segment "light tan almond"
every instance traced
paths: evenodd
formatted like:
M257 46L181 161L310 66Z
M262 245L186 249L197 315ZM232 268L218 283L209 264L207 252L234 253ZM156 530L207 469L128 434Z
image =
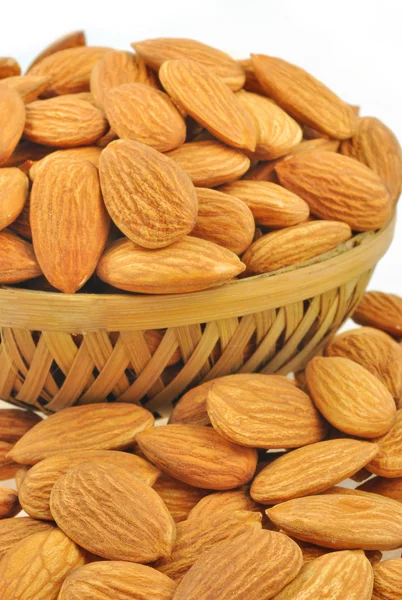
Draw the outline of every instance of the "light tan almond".
M269 600L297 576L303 564L301 551L295 542L283 534L274 532L249 528L247 531L233 539L224 542L201 556L183 579L174 595L172 600L209 600L213 598L221 600L243 600L247 598L258 600Z
M391 215L393 203L388 189L379 176L364 165L353 159L333 152L313 151L291 155L285 160L276 165L276 172L282 185L291 191L299 195L308 203L312 214L323 219L343 221L357 231L363 231L380 228L387 222Z
M9 442L0 441L0 481L4 481L9 479L13 479L15 474L18 470L20 466L11 459L7 457L12 448L12 444L8 443Z
M390 559L374 566L374 586L372 600L402 600L402 559Z
M364 117L357 120L357 130L352 138L343 142L341 146L341 153L357 160L366 165L379 175L386 183L391 193L392 198L395 202L401 193L402 183L402 152L401 147L397 139L391 130L379 120L373 117Z
M32 76L28 75L20 76L21 75L7 78L4 83L13 88L20 94L25 104L28 104L35 100L49 88L51 81L49 77L45 76Z
M258 502L265 504L274 504L295 498L318 493L346 479L368 463L378 452L378 446L372 443L348 439L336 439L316 443L298 449L275 460L261 471L253 481L250 492L253 499Z
M117 134L110 128L104 135L96 141L96 145L100 148L102 149L106 147L109 143L116 140L117 138Z
M402 503L402 477L396 478L391 479L383 477L374 477L359 486L358 490L360 490L372 493L379 494L398 501Z
M395 403L390 393L379 380L362 366L346 358L340 357L314 357L308 365L306 371L307 384L314 402L318 409L333 426L345 433L368 438L375 438L388 432L394 424L396 413Z
M165 61L179 59L190 59L199 63L205 67L218 78L223 80L231 89L236 90L242 88L245 80L245 74L241 65L227 54L221 51L195 40L180 38L157 38L133 43L132 45L135 50L151 68L158 70Z
M104 134L107 128L107 123L102 113L88 102L73 95L34 101L27 106L27 110L24 132L24 136L35 143L64 148L88 145L94 142Z
M233 195L246 203L253 215L257 224L272 229L279 229L296 225L306 220L309 215L309 209L308 204L297 195L274 183L263 181L252 181L241 180L226 184L220 188L222 192Z
M52 160L56 158L70 158L88 161L98 167L102 149L97 146L83 146L81 147L65 149L55 151L34 163L30 169L29 174L31 181L34 181L38 171L48 160Z
M0 520L5 518L9 518L13 517L19 513L21 509L18 498L18 492L12 489L4 487L0 487Z
M358 324L373 327L387 332L394 336L398 337L402 337L402 298L396 295L377 291L366 292L352 316L353 320Z
M24 130L25 120L26 116L24 103L18 92L4 83L0 83L0 165L8 166L7 161L13 153L21 137Z
M364 367L377 377L387 388L395 399L402 394L402 347L397 344L390 336L376 329L368 327L363 327L356 329L347 331L335 337L326 350L326 356L339 356L350 359Z
M304 565L298 576L281 591L273 600L293 600L297 599L310 600L344 600L371 600L373 588L373 572L370 564L363 552L355 551L342 551L328 554L320 557Z
M109 284L121 289L134 292L153 294L168 294L181 293L201 290L227 282L243 271L245 267L238 257L232 252L211 242L187 236L184 239L167 247L152 250L141 247L126 239L117 240L107 248L98 265L97 272L99 278Z
M31 411L10 408L8 409L2 409L0 413L0 439L12 443L16 442L34 426L42 421L41 417Z
M29 469L29 467L19 465L21 466L15 474L15 479L17 490L19 490L26 475Z
M49 45L43 49L43 50L34 60L30 65L28 69L28 73L32 68L32 67L41 61L46 57L51 55L61 50L78 47L86 45L86 40L84 31L80 30L71 32L57 39Z
M254 68L253 68L251 59L250 58L246 59L242 59L237 61L243 69L245 73L246 80L243 87L249 92L256 93L256 94L265 95L265 93L257 79Z
M351 238L352 232L348 224L337 221L313 221L311 222L303 223L274 232L265 235L251 245L242 258L249 272L257 274L273 271L301 263L330 251Z
M27 517L23 517L19 518L11 518L0 520L0 560L4 556L17 544L26 538L36 533L54 531L54 526L50 523L46 523Z
M252 64L259 82L266 94L275 100L278 104L298 121L314 128L330 137L338 139L346 139L352 136L356 127L356 117L351 107L344 102L322 83L304 70L284 60L259 54L261 55L251 55Z
M236 374L217 379L207 391L207 404L208 414L215 431L235 443L245 446L270 449L279 448L292 448L314 443L323 439L326 433L326 426L309 397L283 377L259 374ZM298 419L293 418L297 413Z
M27 198L28 192L28 179L20 169L11 167L9 168L0 168L0 230L5 228L17 219L23 208Z
M34 464L49 457L72 451L103 450L123 449L133 445L138 432L142 430L153 426L153 417L150 412L139 406L122 403L96 403L98 404L70 407L49 417L37 425L27 433L21 439L13 448L10 455L15 461L21 464ZM82 429L86 432L85 436L81 435Z
M135 243L146 248L160 248L178 241L191 231L195 224L198 206L196 191L187 174L172 160L146 145L132 140L118 140L109 144L102 152L99 166L102 191L106 206L111 217L120 230Z
M63 584L57 600L82 600L86 598L93 600L105 600L113 598L120 600L171 600L176 585L171 579L152 568L144 565L135 564L123 561L106 561L92 563L75 570L68 575Z
M55 483L51 493L50 506L51 512L57 524L68 536L85 549L97 555L110 560L127 560L140 563L149 563L170 554L176 533L174 522L168 510L159 496L153 489L134 475L114 464L87 462L78 465L71 469Z
M84 552L72 541L58 529L53 529L36 533L15 544L0 562L0 597L4 600L57 600L62 583L68 573L75 568L85 564Z
M30 195L29 193L27 199L21 212L17 219L12 223L10 224L9 229L16 234L21 237L30 242L32 242L32 232L30 224Z
M206 140L204 141L190 142L166 154L171 158L187 173L195 185L201 187L215 187L240 178L248 169L250 165L250 159L241 152L216 141Z
M308 542L330 548L343 549L388 550L398 548L402 543L402 505L398 502L373 494L344 494L334 493L295 499L279 504L267 510L267 514L273 523L289 535Z
M368 471L384 477L393 478L402 477L402 411L400 408L396 414L396 421L389 432L375 440L379 448L379 452L367 466Z
M197 521L201 519L206 519L214 515L221 514L222 518L234 512L241 512L248 511L260 513L262 508L255 502L251 498L245 488L241 489L221 492L215 492L207 495L198 502L190 512L187 521Z
M190 512L206 494L206 491L186 484L162 472L153 486L154 490L159 494L167 507L175 522L179 523L186 520Z
M137 437L137 442L141 450L150 461L163 471L185 483L205 489L223 490L236 488L248 482L253 476L257 462L257 454L255 449L241 447L226 440L209 427L173 424L160 428L156 428L151 431L140 433Z
M0 284L12 284L24 281L40 276L42 272L34 253L32 245L8 230L4 230L0 232Z
M21 71L20 65L18 63L14 58L10 57L0 57L0 80L11 77L20 75Z
M161 152L170 151L182 145L186 138L186 125L183 118L167 94L150 86L139 83L126 83L110 89L104 101L104 108L111 127L117 134L119 138L130 139L146 144Z
M210 425L210 420L207 411L206 398L207 400L207 389L212 385L212 381L208 381L189 390L181 397L179 401L174 407L168 423L177 424Z
M163 86L174 102L190 116L216 137L231 146L251 151L255 151L257 134L254 123L248 113L227 85L206 67L192 60L186 59L170 60L163 63L159 71L159 76Z

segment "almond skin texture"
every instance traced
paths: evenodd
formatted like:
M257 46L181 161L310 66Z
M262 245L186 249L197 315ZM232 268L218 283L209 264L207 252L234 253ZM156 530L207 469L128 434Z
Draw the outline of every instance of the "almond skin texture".
M13 443L17 442L20 438L37 424L43 420L36 413L29 411L9 408L11 409L2 409L0 413L0 440L3 440L7 442Z
M175 583L168 577L147 566L121 561L108 561L88 564L78 569L68 575L61 589L58 600L80 600L87 598L93 600L109 600L113 598L120 600L171 600L173 594L176 587Z
M86 45L86 40L84 31L80 30L71 32L57 39L45 48L34 60L30 65L27 71L29 72L32 68L35 65L41 61L46 57L51 55L61 50L78 47Z
M188 520L197 521L201 519L205 519L214 515L221 514L222 518L234 512L250 511L260 513L262 508L255 502L251 498L245 488L241 489L221 492L216 492L209 494L202 499L198 503L190 512L188 516Z
M354 313L352 318L357 324L373 327L385 331L394 336L398 337L402 337L402 298L396 295L377 291L366 292Z
M392 206L392 199L386 186L377 174L364 165L348 157L330 152L313 151L294 155L278 164L275 169L281 184L286 188L299 195L308 203L312 214L323 219L343 221L356 231L365 231L382 227L391 216Z
M245 202L251 211L255 219L256 224L273 229L279 229L296 225L306 220L309 215L309 208L307 203L295 194L272 182L239 180L238 181L226 184L220 188L220 191L234 196Z
M363 117L358 120L357 125L357 129L353 137L349 140L342 142L341 149L341 153L357 160L366 165L380 176L385 182L390 190L392 199L396 201L401 193L402 181L402 152L401 147L397 139L391 130L379 120L373 117Z
M183 395L173 409L168 423L177 424L210 425L210 420L207 411L207 406L206 402L207 398L207 390L212 384L211 380L191 389Z
M161 472L141 457L124 452L100 450L87 450L83 452L73 452L57 455L41 461L29 470L19 489L19 497L21 505L27 514L37 519L52 520L52 515L50 511L50 498L53 487L57 480L71 468L82 463L92 461L106 463L123 468L152 487Z
M334 427L347 434L368 438L375 438L388 432L394 424L396 412L395 403L392 396L382 383L373 375L360 365L346 358L340 357L314 357L308 365L306 371L307 384L314 402L320 412Z
M215 381L207 393L207 403L208 415L215 430L230 441L245 446L270 449L279 448L293 448L319 441L325 437L326 427L318 412L308 396L284 378L276 376L259 374L239 374L226 376ZM295 422L295 413L299 416Z
M277 595L273 600L293 600L297 599L310 600L371 600L373 587L373 572L370 564L363 552L343 551L328 554L320 557L304 566L296 578Z
M18 63L14 58L8 57L0 57L0 79L9 78L13 76L20 76L21 69Z
M348 224L335 221L313 221L304 223L265 235L251 245L242 258L249 272L257 274L273 271L301 263L330 251L351 238L352 232Z
M50 78L46 76L34 76L27 75L21 76L9 77L4 83L16 90L19 93L25 104L31 103L47 90L51 82Z
M162 85L174 102L198 123L207 129L214 136L231 146L251 151L255 151L257 135L254 123L248 113L227 85L206 67L194 61L187 59L165 61L158 72Z
M398 548L402 543L402 505L395 501L373 494L335 494L312 496L290 500L267 510L267 515L274 524L286 533L298 539L329 548L342 549L387 550Z
M245 251L253 241L255 230L255 222L252 213L245 203L234 197L215 190L207 188L197 188L198 206L198 215L196 225L191 234L192 236L213 242L239 255Z
M198 488L189 485L177 480L164 473L163 472L152 487L160 496L166 505L175 522L179 523L186 520L190 512L205 495L207 492Z
M239 151L216 141L209 140L194 142L190 142L166 154L171 158L185 171L196 186L203 187L215 187L219 185L239 179L248 169L250 165L250 159Z
M131 562L148 563L170 554L176 533L174 521L160 497L153 489L134 475L115 465L98 462L87 462L74 467L56 482L52 490L50 504L51 512L57 524L68 536L85 549L97 555L110 560L127 560Z
M72 541L59 530L55 529L50 531L43 531L30 536L13 546L0 562L0 593L2 600L45 600L56 600L65 577L71 570L85 564L84 552Z
M245 74L243 69L239 63L225 53L221 51L195 40L179 38L157 38L133 43L132 45L137 54L152 68L158 71L164 61L189 58L205 67L218 78L222 80L233 90L237 90L242 88L245 81Z
M359 486L359 490L365 491L373 493L382 495L395 500L402 502L402 477L398 478L391 479L382 477L375 477Z
M24 103L17 91L6 85L0 82L0 165L3 165L13 153L21 137L24 130L25 120L26 116Z
M173 424L160 428L156 428L148 432L143 432L137 436L137 442L141 450L150 461L163 471L185 483L205 489L223 490L236 488L250 481L255 471L257 460L256 449L240 447L226 440L209 427Z
M52 152L43 158L35 162L31 167L29 171L29 176L31 181L35 180L38 171L48 160L52 160L58 158L71 158L79 160L83 160L91 162L94 166L98 167L102 149L96 146L83 146L81 147L58 150Z
M332 138L341 139L348 139L353 135L356 127L356 117L351 107L344 102L323 84L304 70L279 58L262 55L251 55L252 65L254 69L259 83L267 95L278 103L284 110L298 121L315 129Z
M198 203L195 189L188 175L172 160L146 145L132 140L118 140L111 143L103 150L99 165L102 190L106 206L111 217L120 230L132 241L146 248L160 248L180 240L194 228L197 214Z
M21 170L13 167L0 169L0 230L5 228L17 219L23 208L27 198L28 192L28 179Z
M253 159L260 160L272 160L282 156L288 153L301 142L303 135L301 128L290 116L277 105L268 98L242 90L235 94L237 98L244 107L254 121L257 132L257 144L255 150L252 154Z
M111 89L108 93L104 103L105 112L110 125L120 138L131 139L145 144L161 152L173 150L184 143L186 138L186 125L183 118L167 94L144 84L138 83L127 83Z
M211 242L187 236L181 241L173 244L166 248L161 248L153 250L143 248L126 239L118 240L107 248L98 265L97 272L100 279L115 287L129 291L150 294L170 294L190 292L209 288L229 281L244 270L245 266L233 252Z
M109 235L110 220L102 200L97 168L89 162L63 158L56 160L49 160L38 172L32 188L30 207L30 218L35 254L46 278L54 287L66 293L74 293L83 286L95 270Z
M93 143L103 135L107 128L107 123L103 115L98 109L88 102L72 95L34 101L27 106L26 119L23 137L36 143L61 148L81 146Z
M154 422L152 414L142 407L121 403L98 403L94 405L86 405L67 408L59 413L52 415L29 431L13 448L10 454L11 458L21 464L34 464L49 457L72 451L125 449L134 443L137 433L146 428L152 427ZM83 430L87 433L84 437L80 434Z
M41 269L37 261L31 244L7 230L0 231L0 284L12 284L24 281L40 276L42 273Z
M402 477L402 408L397 411L396 421L391 430L383 436L377 439L376 442L379 448L379 452L367 466L367 469L371 472L384 477L393 478Z
M9 518L13 517L19 513L21 509L18 499L18 494L14 489L0 487L0 519Z
M390 392L395 399L402 395L402 347L395 342L390 336L376 329L368 327L363 327L348 331L335 337L326 350L326 356L330 357L339 356L350 359L364 367L378 378Z
M7 442L0 441L0 482L3 481L14 478L14 476L21 466L14 462L7 456L11 449L12 449L12 445Z
M394 559L392 560L387 560L374 566L374 587L372 600L402 600L402 559Z
M5 519L0 521L0 560L4 556L17 544L26 538L36 533L52 531L54 528L53 524L43 522L27 517L23 517L19 518L13 518Z
M295 498L318 493L348 478L369 462L378 453L378 446L371 443L348 439L334 439L336 440L323 441L300 448L275 460L261 471L253 481L250 492L253 499L264 504L274 504ZM304 469L299 469L302 464Z
M208 600L215 598L221 600L242 600L246 598L262 600L268 600L273 597L292 580L296 577L303 564L301 550L294 541L280 533L257 530L253 528L231 540L227 540L203 555L185 576L174 595L172 600Z

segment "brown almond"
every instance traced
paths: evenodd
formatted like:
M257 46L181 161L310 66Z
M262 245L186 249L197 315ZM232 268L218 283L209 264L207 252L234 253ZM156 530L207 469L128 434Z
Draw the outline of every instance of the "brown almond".
M170 554L175 537L175 524L168 510L159 496L151 487L126 470L111 464L87 462L78 465L71 469L55 483L51 493L50 506L51 512L58 526L72 539L82 547L98 556L112 560L127 560L140 563L149 563Z
M41 417L31 411L10 408L8 409L2 409L0 413L0 439L12 443L16 442L34 426L42 421Z
M265 93L257 79L252 63L251 59L249 58L247 59L241 59L237 61L243 69L245 74L246 79L243 87L246 91L251 92L256 94L265 95Z
M18 498L18 494L15 490L8 488L4 487L0 487L0 519L9 518L13 517L19 513L21 509Z
M352 316L353 320L358 324L373 327L385 331L394 336L398 337L402 337L402 298L396 295L377 291L366 292Z
M45 76L35 76L26 75L20 76L9 77L4 83L16 90L19 93L25 104L29 104L35 100L49 88L51 81L49 77Z
M34 464L49 457L72 451L103 450L114 450L127 448L134 443L137 433L143 429L153 426L153 417L150 412L139 406L122 403L96 403L98 404L70 407L49 417L37 425L27 433L21 439L13 448L10 455L15 461L21 464ZM86 432L85 436L80 435L82 430Z
M352 136L356 127L356 117L351 107L344 102L322 83L304 70L284 60L259 54L250 56L259 83L267 95L272 98L288 113L303 124L308 125L333 138L340 139L346 139Z
M261 513L261 507L255 502L251 498L246 489L242 489L220 492L216 492L209 494L200 500L189 513L187 521L194 520L206 519L214 515L221 514L222 518L229 514L239 511L242 512L244 511Z
M0 284L12 284L24 281L40 276L42 272L34 253L32 245L8 230L4 230L0 232Z
M382 227L390 217L393 203L388 189L379 176L364 165L353 159L333 152L312 151L295 154L277 164L275 169L281 184L286 188L302 197L308 204L313 215L322 219L344 221L355 231L365 231Z
M15 473L16 473L20 466L11 459L7 457L12 448L12 444L8 443L9 442L0 441L0 481L3 481L14 478Z
M0 560L5 555L17 544L26 538L36 533L52 531L54 528L53 524L49 523L45 523L28 517L23 517L19 518L11 518L0 520Z
M367 470L383 477L394 478L402 477L402 411L400 408L396 414L396 419L395 423L389 432L375 440L379 449L378 453L367 466Z
M10 57L0 57L0 80L2 79L9 78L15 76L19 76L21 72L20 66L14 58Z
M61 50L78 47L86 45L86 40L84 31L80 30L71 32L57 39L49 45L43 49L43 50L34 60L30 65L27 71L29 72L32 68L35 65L41 61L46 57L51 55Z
M32 242L32 232L30 224L30 194L29 194L22 210L20 214L17 219L10 224L9 229L10 230L26 240Z
M159 494L167 507L175 522L179 523L186 520L190 512L205 495L207 492L198 488L186 484L162 472L153 486L154 490Z
M174 407L170 417L169 423L176 424L210 425L210 420L207 411L206 398L207 400L207 389L212 385L212 381L208 381L187 391L180 399L178 403Z
M14 151L10 157L0 166L4 167L19 166L29 160L34 161L39 160L53 151L53 149L46 146L35 144L27 140L22 140L16 147Z
M38 171L48 160L52 160L56 158L70 158L88 161L98 167L102 149L97 146L83 146L81 147L57 150L37 161L32 165L29 171L29 176L32 182L34 181Z
M20 169L11 167L9 168L0 168L0 231L5 228L17 219L23 208L27 198L28 192L28 179Z
M26 116L24 103L18 92L4 83L0 83L0 165L7 165L7 161L13 153L21 137L24 130L25 120Z
M374 566L374 586L372 600L402 600L402 559L390 559Z
M402 477L396 478L391 479L383 477L374 477L359 486L358 490L360 490L376 494L382 495L395 500L402 502Z
M256 146L256 131L254 123L248 113L227 85L206 67L197 62L187 59L170 60L163 63L159 71L159 75L162 85L175 103L197 122L207 129L214 136L231 146L238 148L254 151Z

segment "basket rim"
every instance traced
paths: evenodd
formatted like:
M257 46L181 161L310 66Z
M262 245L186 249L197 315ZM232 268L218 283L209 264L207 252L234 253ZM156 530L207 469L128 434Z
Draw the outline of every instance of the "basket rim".
M5 327L74 333L98 331L130 331L184 326L247 315L305 300L324 293L358 277L373 268L389 247L393 238L396 219L395 214L385 227L368 237L363 237L362 242L340 253L330 253L311 263L280 271L276 274L264 274L230 282L215 288L183 294L156 295L102 294L67 294L28 290L4 286L0 288L0 327Z

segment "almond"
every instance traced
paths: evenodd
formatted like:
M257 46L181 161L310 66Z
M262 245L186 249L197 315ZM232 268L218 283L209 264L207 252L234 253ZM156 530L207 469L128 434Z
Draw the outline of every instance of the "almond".
M98 265L97 274L100 279L118 288L134 292L153 294L169 294L189 292L204 289L227 282L243 271L245 266L234 253L209 241L187 236L182 240L167 247L152 250L143 248L126 239L118 240L107 248Z
M7 85L0 83L0 165L5 164L7 160L11 157L23 133L26 115L25 110L25 106L18 92Z
M15 490L8 488L0 487L0 519L8 518L13 517L19 513L21 509L18 498L18 494Z
M34 161L39 160L53 151L54 150L46 146L42 146L31 142L26 140L22 140L16 147L9 159L5 161L1 166L4 167L19 166L29 160ZM25 115L24 118L25 121Z
M243 87L247 91L258 94L265 96L265 93L260 84L256 76L255 71L253 67L251 59L241 59L237 61L243 69L245 73L246 80Z
M388 189L377 174L364 165L348 157L330 152L313 151L306 153L298 153L279 163L276 167L276 172L282 185L291 191L299 195L308 203L312 214L323 219L343 221L357 231L365 231L382 227L391 216L392 200Z
M23 208L27 198L28 192L28 179L21 170L12 167L10 168L0 168L0 230L5 228L17 219Z
M215 430L230 441L245 446L263 448L292 448L314 443L324 438L326 433L326 427L310 398L283 377L273 375L253 374L236 374L217 379L207 391L207 403L208 415ZM298 417L296 422L294 417L296 413Z
M393 478L402 477L402 411L400 408L396 414L396 421L390 431L381 437L375 440L379 448L379 452L367 466L367 469L371 472L384 477Z
M218 78L223 80L232 90L237 90L242 88L245 80L245 74L243 69L240 64L225 53L195 40L179 38L157 38L134 43L132 45L138 55L140 55L149 66L158 71L162 64L168 60L183 59L189 58L205 67Z
M257 142L255 150L252 155L253 158L259 160L272 160L287 154L296 146L301 142L303 135L301 128L288 114L277 105L269 99L260 95L241 90L235 95L254 121L257 132Z
M43 532L48 532L54 529L53 524L38 521L29 517L23 517L19 518L12 518L0 520L0 559L5 555L17 544L26 538L36 533Z
M2 409L0 413L0 439L12 443L17 442L20 438L37 424L43 420L37 414L31 411L9 408L11 409Z
M83 567L76 569L66 577L57 600L81 600L85 598L99 600L109 598L114 598L122 600L171 600L176 585L171 579L152 568L144 565L135 564L123 561L108 561L88 564Z
M190 512L187 521L198 521L219 514L224 517L234 512L261 512L261 508L252 500L247 491L243 489L221 492L216 492L209 494L199 501Z
M57 600L60 589L64 579L69 572L85 563L84 552L72 541L60 531L56 529L33 534L12 547L10 551L0 560L0 595L3 600L44 600Z
M163 63L159 72L161 83L176 104L217 138L233 147L254 151L256 146L256 129L250 116L227 85L206 67L197 62L187 59L170 60Z
M78 465L71 469L57 481L52 490L50 504L51 512L57 524L68 536L85 549L97 555L110 560L127 560L140 563L149 563L170 554L175 537L175 524L159 495L149 486L134 475L115 465L98 462L87 462Z
M253 499L264 504L274 504L299 497L318 493L346 479L368 463L378 452L378 446L372 443L348 439L334 439L336 440L323 441L300 448L275 460L261 471L254 480L250 491ZM304 469L299 469L302 464Z
M205 495L207 492L198 488L191 486L171 477L163 472L158 478L153 487L155 491L159 494L167 507L175 522L179 523L186 520L190 512Z
M395 500L402 502L402 477L398 478L391 479L382 477L375 477L359 486L358 490L360 490L382 495Z
M347 331L335 337L326 350L326 356L339 356L350 359L364 367L378 378L390 392L395 399L402 394L402 348L388 335L376 329L368 327L361 328Z
M377 291L366 292L355 311L352 318L357 323L361 325L370 326L387 332L394 336L402 337L402 298L396 295Z
M27 110L24 136L35 143L64 148L91 144L103 135L107 128L107 123L102 113L88 102L70 95L33 102L27 106Z
M187 391L180 399L173 409L168 423L177 424L210 425L210 420L207 411L207 407L206 403L207 397L207 390L212 385L212 381L208 381Z
M308 125L333 138L340 139L346 139L352 136L356 127L356 117L351 107L344 102L322 83L301 68L278 58L262 55L251 55L252 64L259 82L266 94L273 99L288 113L303 124Z
M70 469L85 462L93 461L111 464L125 469L152 487L158 477L160 472L146 460L138 456L124 452L100 450L87 450L83 452L72 452L51 457L39 462L28 471L19 489L19 497L21 505L27 514L37 519L52 520L52 515L50 511L50 500L51 492L56 481Z
M374 566L374 586L372 600L402 600L402 559L390 559Z
M110 90L105 98L104 107L110 125L120 138L131 139L145 144L161 152L172 150L183 144L186 138L186 125L183 118L167 94L144 84L138 83L125 83Z
M390 191L392 199L396 201L401 193L402 183L402 152L401 147L397 139L391 130L379 120L373 117L364 117L357 120L357 130L351 139L342 142L341 149L341 153L357 160L366 165L380 176L386 183Z
M6 456L12 450L12 445L7 442L0 441L0 481L4 481L8 479L12 479L19 468L19 465Z
M308 204L297 195L274 183L262 181L249 181L242 180L226 184L220 188L222 192L233 195L246 203L253 215L257 224L272 229L279 229L296 225L306 220L309 215L309 209Z
M216 141L210 140L194 142L188 143L166 154L171 158L185 171L196 186L203 187L215 187L219 185L239 179L248 169L250 165L250 159L239 151Z
M209 427L173 424L160 428L156 428L148 432L143 432L137 436L137 442L141 450L150 461L163 471L187 484L206 489L222 490L235 488L248 482L253 476L257 462L257 454L254 448L243 448L227 441Z
M37 425L31 430L15 445L10 454L11 458L21 464L34 464L49 457L73 451L122 449L128 447L134 443L137 433L143 429L153 426L153 417L150 412L139 406L122 403L96 403L98 404L70 407L49 417ZM80 435L83 430L86 432L85 436Z
M50 87L51 81L49 77L45 76L34 76L27 75L23 76L19 76L9 77L4 83L13 88L20 94L25 104L28 104L34 101Z
M161 248L181 239L192 230L195 224L198 206L196 192L188 176L175 162L146 145L130 140L118 140L111 143L103 150L99 164L102 190L107 209L113 220L122 232L134 242L146 248Z
M97 146L81 146L83 147L71 148L54 151L33 164L29 171L29 176L32 182L34 181L38 171L48 160L52 160L56 158L70 158L88 161L98 167L102 149Z
M388 498L384 498L375 494L335 494L312 496L290 500L267 510L267 515L275 525L288 534L302 540L330 548L343 549L388 550L398 548L402 543L402 508L401 504Z
M81 30L71 32L57 39L44 49L34 60L30 65L28 69L28 73L32 68L32 67L41 61L46 57L51 55L61 50L78 47L86 45L85 33Z
M258 274L273 271L301 263L328 252L352 237L352 232L348 224L335 221L312 221L283 229L263 236L251 245L242 258L249 272Z
M39 276L42 272L37 261L31 244L20 238L8 230L4 230L0 232L0 284L10 284L22 282Z
M10 230L26 240L32 242L32 232L30 224L30 194L29 194L24 205L23 209L18 217L14 222L10 224L9 229Z
M242 600L246 598L262 600L269 600L296 577L302 566L302 555L300 549L295 542L283 534L274 532L250 528L247 531L231 540L227 540L203 555L184 577L172 599L175 600L208 600L215 598L221 600Z
M378 379L363 367L347 358L339 357L314 357L308 365L306 371L307 384L314 402L318 409L333 426L345 433L368 438L375 438L388 432L394 424L396 412L395 403L390 393Z
M88 162L65 158L56 160L49 160L38 172L32 188L30 207L30 217L35 254L46 278L54 287L66 293L73 293L82 287L91 276L96 267L107 240L110 226L110 220L102 200L98 175L96 167Z
M371 600L373 587L373 572L370 564L363 552L355 551L342 551L328 554L320 557L304 565L297 577L282 590L279 594L275 596L273 600L294 600L299 597L305 600L316 600L321 597L330 600Z
M21 72L21 68L17 61L13 58L9 57L0 57L0 80L2 79L9 78L15 76L19 76Z

